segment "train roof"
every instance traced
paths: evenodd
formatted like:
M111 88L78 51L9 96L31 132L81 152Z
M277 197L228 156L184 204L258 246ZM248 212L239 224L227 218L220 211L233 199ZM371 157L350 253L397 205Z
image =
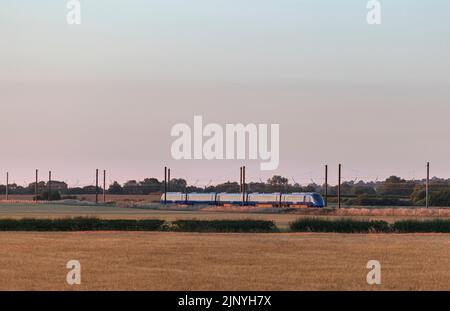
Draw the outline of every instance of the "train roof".
M237 195L242 195L242 193L222 192L191 192L187 194L194 195L216 194ZM316 192L297 192L293 193L282 193L284 195L304 195L319 194ZM272 195L277 194L278 196L281 192L258 193L260 192L247 192L248 194L261 195ZM186 194L183 192L167 192L167 194Z

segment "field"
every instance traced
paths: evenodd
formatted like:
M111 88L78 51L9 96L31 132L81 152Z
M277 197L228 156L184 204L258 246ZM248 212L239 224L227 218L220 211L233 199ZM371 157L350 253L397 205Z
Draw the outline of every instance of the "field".
M73 289L88 290L373 290L450 290L450 235L403 235L315 234L224 234L107 232L97 233L0 233L2 245L0 252L0 290L69 290ZM75 258L81 262L82 282L80 286L71 287L66 284L66 262ZM372 259L379 260L382 268L382 286L374 288L366 284L367 262Z
M0 232L0 290L238 290L450 290L450 234L330 234L308 233L237 234L156 232L72 232L68 233ZM273 213L199 210L169 210L126 208L111 206L75 206L52 204L0 204L0 218L57 218L73 216L93 216L110 219L131 219L154 218L172 221L179 219L260 219L273 220L283 231L293 220L306 216L298 213ZM66 262L72 259L80 260L82 267L82 282L80 286L71 287L66 284ZM382 286L372 287L366 284L367 262L374 259L380 261L382 269ZM393 221L411 216L346 216L351 218L378 219ZM314 216L319 217L337 217L333 216Z

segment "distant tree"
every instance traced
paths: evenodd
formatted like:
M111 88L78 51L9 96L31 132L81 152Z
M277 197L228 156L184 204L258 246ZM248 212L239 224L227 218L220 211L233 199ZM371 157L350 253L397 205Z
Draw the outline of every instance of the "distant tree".
M414 205L421 206L425 205L425 201L426 195L425 186L421 185L417 185L411 195L411 201L412 201Z
M450 205L450 189L445 189L447 190L439 190L441 191L431 193L430 198L430 202L429 202L431 206L440 207L449 207Z
M289 179L278 175L275 175L267 181L269 185L276 185L274 186L283 185L287 185L289 180L287 180Z
M109 186L108 191L109 194L123 194L123 189L121 185L116 181L114 181L112 185Z
M187 183L185 179L181 179L171 179L170 184L170 191L175 192L185 192L187 187Z
M291 186L290 191L291 192L302 192L303 190L303 189L300 184L296 183L295 184Z
M146 195L148 194L158 192L162 192L163 190L164 183L163 182L159 182L158 179L154 178L147 178L142 181L140 181L138 187L140 187L143 195L144 194Z
M267 192L267 184L262 182L251 182L247 184L247 191L252 192L264 193ZM239 192L239 185L240 184L236 183L237 189L238 190L234 192Z
M274 175L273 177L267 180L267 185L268 183L267 190L269 192L279 192L281 191L286 192L286 189L288 185L288 178L283 177L278 175Z
M317 185L313 183L314 184L310 184L305 187L302 188L302 192L317 192L319 188L318 185Z
M399 195L410 196L413 192L415 187L415 183L410 181L407 181L396 176L391 176L385 181L380 193L384 195Z
M373 187L364 185L356 185L354 188L353 193L356 195L375 195L377 194L375 189Z
M135 180L129 180L124 184L123 189L124 194L135 195L140 195L144 194L143 191L142 186Z
M210 186L205 189L206 192L238 192L240 191L240 187L238 183L236 182L229 182L228 180L228 182L216 185L217 186Z
M186 191L186 192L190 193L193 192L197 192L202 193L206 191L204 190L206 189L195 186L187 186Z
M450 187L446 187L448 188L443 188L436 190L430 189L429 196L430 194L429 201L429 205L437 207L450 207ZM426 191L424 185L418 185L415 189L411 195L411 200L415 206L426 206Z
M353 182L343 182L341 185L341 195L351 195L353 194L354 184Z

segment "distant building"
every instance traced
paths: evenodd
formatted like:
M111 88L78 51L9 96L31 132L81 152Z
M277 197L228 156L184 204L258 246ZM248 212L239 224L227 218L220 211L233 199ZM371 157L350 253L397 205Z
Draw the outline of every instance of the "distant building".
M42 193L46 188L46 183L44 181L40 181L39 183L38 181L38 193ZM35 189L35 182L28 184L29 192L30 193L34 193Z
M61 193L66 192L67 192L68 188L68 186L65 182L57 181L51 181L51 190L53 191L57 191ZM48 187L48 182L47 184L47 189Z

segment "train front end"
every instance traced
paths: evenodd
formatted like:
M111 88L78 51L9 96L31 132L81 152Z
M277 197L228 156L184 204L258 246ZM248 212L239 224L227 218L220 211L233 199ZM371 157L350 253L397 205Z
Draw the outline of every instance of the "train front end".
M316 193L312 193L311 195L311 199L312 207L323 208L325 207L324 199L323 198L320 194Z

